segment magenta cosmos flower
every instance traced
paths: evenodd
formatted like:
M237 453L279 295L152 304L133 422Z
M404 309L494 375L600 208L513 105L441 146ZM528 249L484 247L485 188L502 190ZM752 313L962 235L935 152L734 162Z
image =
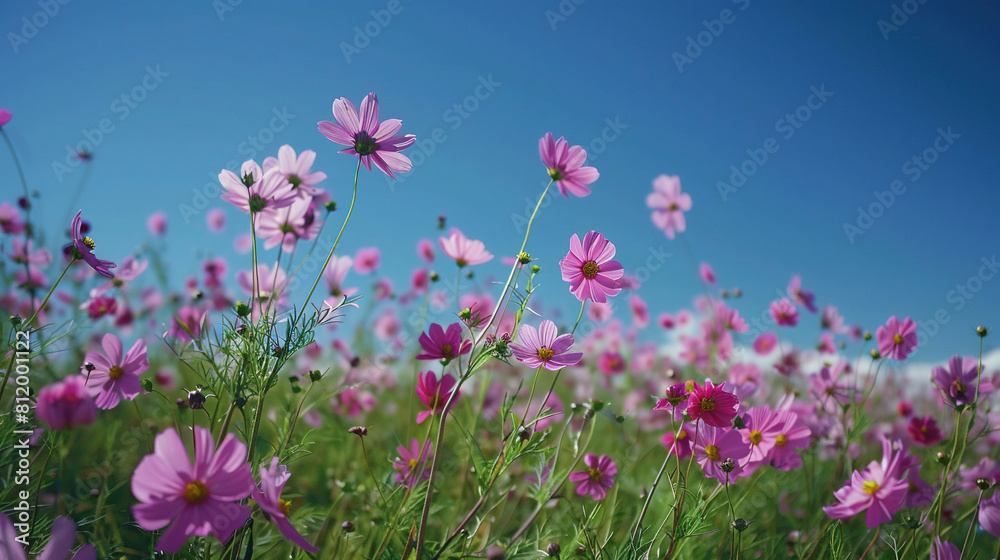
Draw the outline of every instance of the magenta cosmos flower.
M593 454L587 454L584 458L585 464L589 467L587 471L577 471L569 473L569 481L579 483L575 492L580 496L587 495L599 501L605 498L609 489L613 487L614 483L613 477L617 472L617 466L609 456L603 455L599 458Z
M603 235L592 230L586 234L582 244L577 234L574 234L570 240L570 251L559 263L564 281L570 282L570 290L581 302L590 299L599 303L605 303L608 296L617 295L621 290L619 283L624 274L623 265L611 259L615 256L615 245L605 239Z
M577 365L582 357L582 353L574 353L568 352L574 342L573 334L558 335L557 326L551 320L542 320L539 325L538 329L526 324L521 326L518 331L518 343L512 343L508 345L516 359L525 365L532 368L545 368L552 371L556 371L566 367Z
M0 109L0 127L5 125L12 119L12 114L9 110L5 109Z
M205 536L212 534L224 543L250 517L251 507L238 503L250 495L254 486L250 465L246 462L247 448L233 433L227 434L217 451L208 429L196 425L194 429L195 457L193 467L179 435L172 427L155 438L154 453L143 458L134 472L131 483L132 492L140 503L132 507L133 514L140 527L148 531L155 531L170 525L156 545L155 550L176 553L190 536Z
M472 344L470 340L463 341L461 323L452 323L446 330L436 323L432 323L427 333L420 333L419 342L423 352L415 357L419 360L445 360L449 361L461 355L470 352Z
M149 369L146 344L142 339L137 340L123 358L123 346L121 341L115 334L107 333L102 340L103 354L99 352L88 352L85 357L85 361L93 365L93 370L89 372L87 386L92 396L96 398L96 405L103 410L115 407L121 399L132 400L142 392L139 375Z
M59 516L53 521L51 537L48 543L37 557L40 560L64 560L69 557L76 537L76 523L68 517ZM23 547L19 544L18 536L13 523L6 515L0 513L0 558L7 560L27 560L27 555ZM72 560L97 560L96 551L92 544L85 544L73 555Z
M433 372L420 372L416 391L421 400L429 410L418 413L416 420L419 425L432 415L441 413L450 397L452 390L457 383L451 374L446 374L439 380Z
M587 157L586 151L580 146L569 147L568 142L562 137L555 141L551 131L539 140L539 152L541 160L547 168L550 178L556 182L558 190L567 199L570 193L579 197L584 197L591 193L591 189L587 186L599 179L599 172L593 167L582 167Z
M396 460L391 463L396 471L395 478L398 483L411 487L419 480L429 479L431 451L431 440L426 441L421 448L418 438L412 438L409 448L400 445L396 448L399 455Z
M354 270L359 274L366 274L376 271L380 265L381 259L380 250L376 247L366 247L358 250L355 255L354 262Z
M675 233L683 233L686 228L684 212L690 211L692 204L690 194L682 193L679 177L662 174L653 180L653 187L654 191L647 196L647 206L653 210L652 221L656 227L663 230L667 238L674 239Z
M343 96L333 102L333 113L337 123L323 121L318 123L319 131L331 141L350 147L339 152L356 155L370 172L372 162L390 177L395 178L392 172L408 172L412 166L411 161L399 152L414 143L416 139L414 135L394 136L400 129L402 121L398 119L389 119L379 123L379 109L375 92L371 92L362 100L360 115L353 104Z
M811 441L811 430L807 427L799 424L797 413L787 409L775 410L773 429L777 434L768 458L771 465L777 470L786 471L802 466L802 459L795 449L803 449L808 447Z
M736 415L739 405L739 399L731 393L724 390L726 381L716 386L709 380L706 380L704 387L692 381L688 402L688 414L694 420L703 420L706 424L719 428L728 428Z
M880 354L884 357L890 357L901 362L916 348L918 340L916 323L908 317L901 322L896 316L891 316L884 326L880 326L876 332L876 338Z
M479 240L469 240L458 228L451 228L449 238L439 237L439 244L442 250L446 255L454 260L460 268L469 265L481 264L489 261L493 259L494 255L485 250L485 246L483 242Z
M75 258L84 260L90 267L103 276L107 278L114 278L114 274L109 270L116 267L118 265L111 261L98 259L92 252L96 245L92 238L84 236L81 230L82 222L82 209L76 215L72 221L70 230L71 232L73 255Z
M79 425L88 425L93 423L97 414L97 407L86 386L87 382L83 375L73 375L65 378L61 381L45 387L41 389L38 395L35 414L55 430L70 428Z
M724 485L728 479L731 483L744 472L741 464L750 452L751 448L744 440L739 431L731 429L726 429L706 426L696 430L697 437L694 444L694 453L695 459L702 468L707 477L715 478ZM722 468L724 463L731 461L732 468L728 473Z
M866 510L866 525L870 530L883 523L889 522L901 506L907 495L909 484L901 470L902 453L894 453L888 440L883 439L883 457L881 462L872 461L864 471L855 471L847 485L833 494L839 503L823 507L824 512L832 519L843 519L852 517Z
M270 466L266 468L262 465L260 469L260 487L255 486L251 487L251 496L286 538L310 553L315 553L319 550L306 541L292 525L288 518L292 502L279 498L290 475L285 465L278 465L278 456L271 459Z
M772 302L770 306L770 313L772 318L777 325L793 327L797 325L799 319L799 315L795 306L785 297L779 300Z
M810 312L815 313L817 309L814 302L815 298L814 293L801 289L801 278L798 274L791 278L787 291L788 295L798 304L808 309Z
M973 358L956 355L949 360L949 366L947 370L939 366L935 366L932 371L932 379L935 386L939 389L946 400L952 407L970 405L976 398L976 383L978 371L978 362Z

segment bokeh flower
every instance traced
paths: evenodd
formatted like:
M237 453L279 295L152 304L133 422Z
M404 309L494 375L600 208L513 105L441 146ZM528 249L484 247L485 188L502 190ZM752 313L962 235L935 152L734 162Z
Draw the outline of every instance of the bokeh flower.
M653 192L648 195L646 201L648 207L653 210L652 219L655 226L663 231L667 238L674 239L675 233L683 233L686 228L686 222L684 212L690 211L692 204L690 194L682 193L679 177L662 174L653 180Z
M448 257L454 259L459 268L469 265L481 264L492 260L494 256L486 250L483 242L479 240L469 240L458 228L452 228L449 233L449 237L439 237L439 244L442 250Z
M60 381L42 388L38 394L35 414L49 425L51 429L57 430L82 425L92 424L96 418L97 412L97 407L87 388L87 382L84 375L71 375Z
M306 541L290 522L287 517L290 512L291 502L281 499L281 494L290 474L285 465L278 465L279 457L273 457L269 467L260 466L260 488L255 485L251 487L251 496L268 516L271 522L277 526L285 538L291 541L301 548L311 553L317 553L318 549Z
M918 343L917 328L913 320L907 316L901 323L896 316L891 316L884 325L879 327L876 332L876 337L879 352L883 357L892 358L899 361L905 360L909 353L915 349Z

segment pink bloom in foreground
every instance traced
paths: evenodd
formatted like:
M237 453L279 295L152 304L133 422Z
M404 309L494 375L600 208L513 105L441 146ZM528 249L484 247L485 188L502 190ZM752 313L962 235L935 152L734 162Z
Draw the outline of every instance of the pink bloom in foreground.
M442 412L456 384L455 378L450 374L444 374L440 381L433 372L421 372L418 376L418 382L416 390L418 396L428 409L418 413L416 420L419 425L429 417Z
M36 558L40 560L64 560L69 557L76 537L76 525L73 520L67 517L59 516L53 522L51 537L48 543ZM18 540L18 534L11 519L0 512L0 558L7 560L27 560L27 555ZM86 544L80 548L72 558L72 560L96 560L96 550L92 544Z
M809 428L799 423L798 415L789 409L775 410L773 429L777 434L769 456L769 462L776 470L787 471L802 466L802 460L795 449L805 449L810 445L812 432Z
M584 471L574 471L569 474L569 481L579 483L576 490L577 495L588 495L598 501L605 499L608 490L612 488L614 484L613 476L618 472L616 464L609 456L603 455L599 458L593 454L588 454L583 458L588 470Z
M398 483L411 487L419 481L429 479L431 458L431 441L427 440L421 448L418 438L412 438L409 448L402 446L396 447L399 457L391 463L396 471L395 477Z
M876 338L880 354L884 357L902 361L916 348L918 340L916 323L908 317L901 322L896 316L892 316L887 321L885 325L878 328L876 332Z
M690 211L692 204L690 194L682 193L679 177L662 174L653 180L653 192L648 195L646 200L647 206L653 210L652 221L656 227L663 230L667 238L674 239L675 233L683 233L686 228L684 212Z
M446 331L438 323L432 323L427 333L420 333L419 343L423 352L415 357L419 360L451 360L462 354L466 354L471 351L472 344L471 340L462 341L462 328L460 323L450 324Z
M76 215L72 221L70 230L72 241L72 248L74 252L74 257L84 260L90 267L103 276L107 278L113 278L114 274L109 270L118 266L112 261L98 259L92 252L96 245L94 241L89 237L84 236L81 230L82 222L82 209Z
M398 119L387 119L379 124L379 105L375 92L370 92L361 103L360 116L354 105L347 99L342 97L333 102L333 113L337 123L323 121L318 123L318 130L330 140L350 147L339 152L357 155L361 162L370 172L372 162L391 178L395 178L393 172L408 172L412 166L411 161L399 152L414 143L416 139L414 135L395 136L401 127L402 121Z
M260 466L260 488L252 485L251 492L252 497L286 538L308 552L315 553L319 550L307 542L292 525L288 519L291 506L291 502L279 498L290 475L285 465L278 465L279 459L274 456L268 468Z
M900 508L907 494L909 484L901 471L902 452L893 452L889 440L883 440L883 457L881 462L872 461L864 471L854 471L851 479L846 486L833 493L839 503L823 507L824 512L832 519L843 519L852 517L866 510L866 525L870 530L883 523L888 523Z
M187 343L200 338L202 333L207 326L207 314L205 310L192 306L186 306L179 309L176 316L171 319L171 326L166 335L176 339L183 343Z
M460 268L469 265L481 264L492 260L494 256L486 250L483 242L478 240L469 240L458 228L451 228L449 238L439 237L438 241L442 250L446 255L454 260Z
M156 545L155 550L176 553L190 537L213 535L224 543L250 517L251 507L238 503L250 495L254 486L250 466L246 461L247 448L233 433L227 434L217 451L207 428L194 427L195 457L193 466L180 437L174 429L170 428L156 437L153 454L145 456L136 468L131 481L132 492L140 503L131 508L138 525L148 531L155 531L170 525Z
M569 351L575 341L573 335L568 333L559 336L556 325L551 320L542 320L537 330L526 323L518 329L518 342L509 344L510 349L516 359L528 367L535 368L543 367L552 371L556 371L566 367L577 365L584 354Z
M694 446L694 457L705 473L706 477L715 478L725 485L727 478L731 484L744 471L741 465L750 452L750 447L744 440L739 431L732 429L717 428L710 426L702 426L697 431L697 436ZM723 468L723 464L731 461L732 469L727 473Z
M770 303L770 313L772 318L777 325L784 326L789 326L793 327L797 325L799 318L798 312L794 305L786 298Z
M599 177L599 172L593 167L582 167L587 157L586 151L580 146L569 147L568 142L562 137L555 141L551 131L539 140L539 152L541 160L547 168L550 178L556 182L558 190L567 199L570 194L580 197L588 196L592 191L587 185L596 181Z
M86 386L86 378L82 375L71 375L58 382L41 389L38 395L35 414L49 425L51 429L57 430L82 425L92 424L96 418L97 412L97 407Z
M618 282L624 274L623 265L611 259L615 256L615 246L601 234L591 230L586 234L582 243L576 233L570 240L570 251L559 263L564 281L570 282L570 290L581 302L590 299L599 303L607 302L607 297L616 295L622 290Z
M93 365L93 370L89 372L87 386L92 396L96 396L97 408L108 409L115 407L121 399L132 400L142 392L139 375L149 369L146 345L142 339L137 340L123 357L123 346L121 341L115 334L109 333L104 335L102 342L104 353L96 352L88 352L85 357L85 361Z
M720 428L729 428L733 419L736 415L739 405L739 399L731 393L724 390L726 381L716 386L709 380L706 380L704 387L692 382L692 389L688 398L688 413L692 420L702 420L708 425Z

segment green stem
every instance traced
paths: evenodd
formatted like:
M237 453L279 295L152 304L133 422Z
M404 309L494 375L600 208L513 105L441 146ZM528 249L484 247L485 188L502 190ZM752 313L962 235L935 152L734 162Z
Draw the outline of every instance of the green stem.
M981 490L974 510L973 511L972 519L970 519L970 525L964 541L959 558L965 557L965 552L977 522L974 514L978 511L983 498L984 490Z

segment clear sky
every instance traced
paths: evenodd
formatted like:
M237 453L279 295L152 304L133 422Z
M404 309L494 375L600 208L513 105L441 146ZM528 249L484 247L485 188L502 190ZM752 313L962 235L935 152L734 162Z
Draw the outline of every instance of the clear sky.
M144 221L153 211L164 210L170 223L164 250L174 279L197 273L196 254L228 254L244 215L229 207L226 234L209 234L203 219L208 208L227 205L211 195L222 167L275 154L282 144L318 152L315 168L329 174L324 186L343 207L348 203L355 162L317 132L317 121L332 120L331 101L343 95L357 104L369 90L379 94L382 118L398 118L422 143L408 152L417 167L393 186L379 172L362 173L358 206L343 242L343 255L373 244L383 249L383 269L402 286L419 262L413 247L419 237L434 237L438 214L500 256L519 248L523 216L546 182L536 143L548 131L587 148L601 176L589 198L556 199L542 211L528 249L549 272L541 295L548 304L576 310L556 270L571 235L595 228L616 244L625 270L637 272L654 252L672 253L639 290L654 315L687 307L700 288L694 266L680 242L667 240L652 224L644 202L654 176L677 175L694 201L685 238L696 260L711 263L723 287L740 287L745 295L736 305L746 317L760 316L794 273L821 303L836 304L849 323L874 329L892 315L911 316L936 334L923 345L920 361L976 351L975 326L1000 324L997 156L1000 151L1000 38L995 31L1000 5L933 0L772 3L751 0L674 3L555 0L450 3L403 0L360 2L271 2L247 0L165 2L10 0L1 3L0 104L15 114L7 129L24 163L29 184L43 193L37 205L50 236L66 229L70 212L82 207L103 258L120 259L149 238ZM66 161L82 141L93 144L92 171L77 202L71 202L85 172ZM10 159L0 155L3 200L11 200L21 191ZM476 269L479 279L507 272L497 259ZM798 336L810 345L818 334L818 317ZM453 270L437 263L447 279Z

